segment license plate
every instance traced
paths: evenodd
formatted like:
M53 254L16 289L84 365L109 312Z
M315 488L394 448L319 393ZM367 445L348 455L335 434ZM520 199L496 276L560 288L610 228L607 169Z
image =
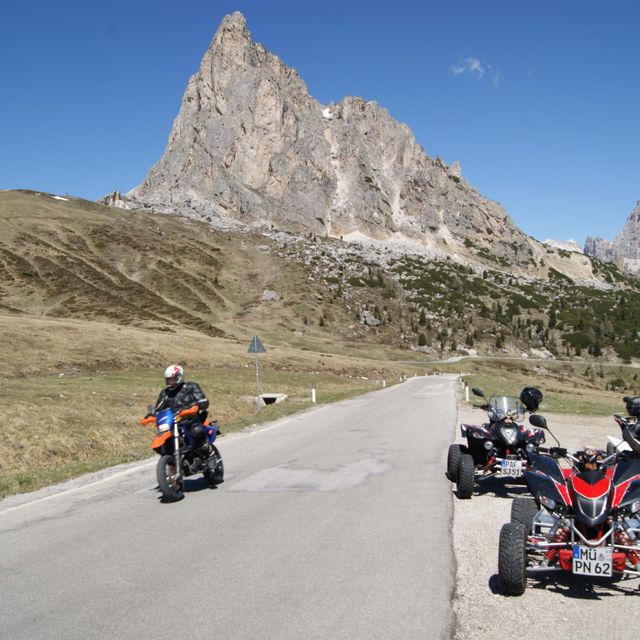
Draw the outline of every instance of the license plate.
M577 545L573 545L573 557L572 572L579 575L598 576L612 576L612 549L609 547L601 547L595 548Z
M518 477L522 476L522 462L519 460L502 460L501 465L499 471L499 475L503 475L507 476Z

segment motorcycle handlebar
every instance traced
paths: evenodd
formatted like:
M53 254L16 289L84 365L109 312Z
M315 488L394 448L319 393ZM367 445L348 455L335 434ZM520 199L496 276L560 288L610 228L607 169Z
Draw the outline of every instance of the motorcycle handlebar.
M200 408L198 405L194 405L187 409L183 409L177 413L177 417L181 418L188 417L195 415L199 412ZM148 415L138 421L143 426L151 425L151 424L155 425L156 421L156 417L153 415Z
M192 416L198 413L200 409L200 408L197 404L187 409L184 409L178 412L178 416L183 417L187 417Z

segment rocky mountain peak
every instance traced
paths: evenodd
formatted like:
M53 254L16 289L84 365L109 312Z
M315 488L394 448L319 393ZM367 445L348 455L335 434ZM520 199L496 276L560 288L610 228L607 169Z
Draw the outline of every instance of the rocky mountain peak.
M242 14L236 12L223 19L196 73L190 78L164 154L139 186L121 198L125 206L148 208L201 218L215 224L236 223L346 239L366 237L377 240L410 242L441 255L483 250L526 267L536 255L545 255L540 245L520 232L499 204L482 196L464 179L458 162L448 165L441 159L428 156L405 124L396 121L382 105L357 97L348 97L326 106L311 97L298 73L260 45L253 42Z

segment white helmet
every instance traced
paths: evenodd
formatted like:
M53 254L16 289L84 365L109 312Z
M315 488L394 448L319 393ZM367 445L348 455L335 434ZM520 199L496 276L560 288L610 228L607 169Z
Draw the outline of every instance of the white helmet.
M171 388L175 388L181 385L184 381L184 369L180 365L174 364L176 365L171 365L165 369L164 376L167 387L168 386Z

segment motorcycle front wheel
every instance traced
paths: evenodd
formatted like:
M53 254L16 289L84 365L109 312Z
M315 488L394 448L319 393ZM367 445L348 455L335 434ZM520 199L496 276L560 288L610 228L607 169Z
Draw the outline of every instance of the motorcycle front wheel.
M173 502L181 500L184 496L182 479L177 476L177 472L175 459L173 455L162 455L159 460L156 467L158 485L166 501Z

